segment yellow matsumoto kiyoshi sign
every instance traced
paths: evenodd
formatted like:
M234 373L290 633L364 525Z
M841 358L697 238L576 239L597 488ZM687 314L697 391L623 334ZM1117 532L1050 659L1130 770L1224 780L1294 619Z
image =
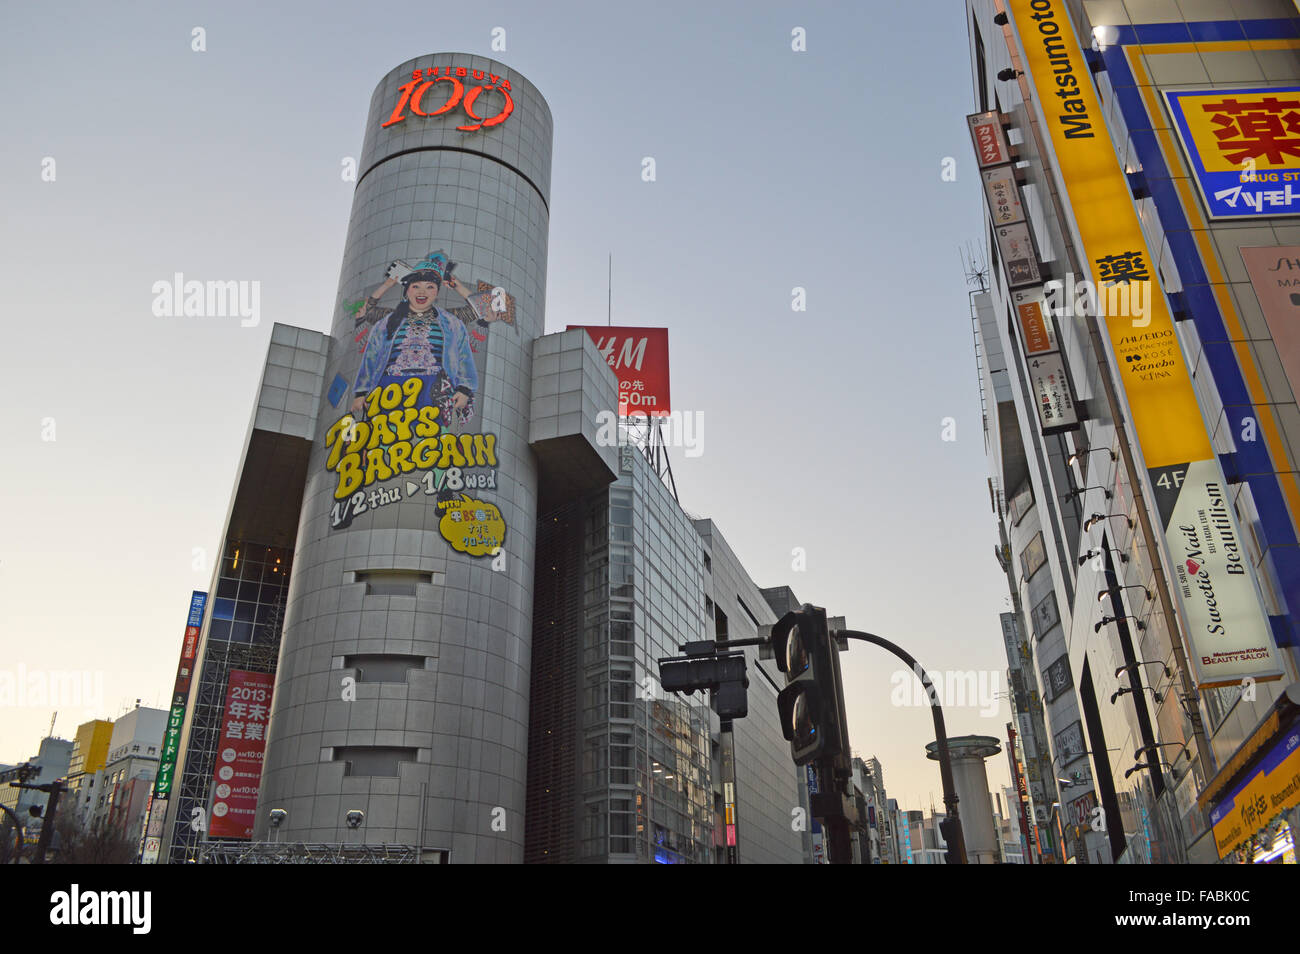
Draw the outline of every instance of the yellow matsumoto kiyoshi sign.
M1136 217L1128 184L1117 160L1090 77L1090 72L1081 54L1065 4L1059 0L1011 0L1025 56L1092 273L1088 277L1102 298L1114 285L1154 281L1155 264ZM1133 416L1133 421L1148 468L1211 458L1213 453L1163 294L1156 287L1143 316L1109 315L1106 327Z
M1140 226L1126 178L1119 164L1064 0L1008 0L1029 77L1050 140L1089 274L1081 277L1096 291L1096 304L1104 324L1150 482L1152 503L1159 514L1170 559L1169 582L1184 615L1198 686L1228 685L1249 676L1260 680L1281 675L1269 625L1232 509L1230 496L1212 448L1164 294L1158 285L1155 263ZM1116 307L1145 299L1146 308Z

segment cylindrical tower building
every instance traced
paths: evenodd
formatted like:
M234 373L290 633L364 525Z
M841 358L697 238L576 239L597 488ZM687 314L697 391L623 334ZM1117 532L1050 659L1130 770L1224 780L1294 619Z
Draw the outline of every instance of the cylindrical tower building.
M502 63L464 53L440 53L411 60L386 75L372 96L355 192L298 535L269 729L255 838L288 842L400 843L448 852L453 862L522 862L538 468L527 441L532 341L543 332L552 129L549 108L533 85ZM281 820L272 834L267 817L274 809Z
M958 799L958 811L968 864L992 864L1001 863L986 770L985 759L1000 752L999 740L995 737L969 735L947 739L952 766L953 785ZM939 761L938 741L927 743L927 759Z

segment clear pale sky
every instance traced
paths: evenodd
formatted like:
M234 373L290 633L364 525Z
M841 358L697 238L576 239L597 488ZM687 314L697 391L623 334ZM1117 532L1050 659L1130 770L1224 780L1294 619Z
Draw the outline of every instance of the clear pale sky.
M79 722L169 700L191 590L207 589L273 320L328 332L354 185L341 177L343 159L358 156L371 91L388 69L425 52L468 50L512 64L547 96L555 121L546 329L605 321L607 255L613 254L613 322L670 329L673 407L704 414L703 455L672 454L682 505L713 520L760 586L790 585L799 597L908 648L931 670L972 670L1006 683L998 616L1008 605L988 496L970 315L959 249L982 238L981 200L964 115L973 111L964 5L954 0L828 4L463 4L448 7L225 3L7 4L0 13L0 278L8 309L0 367L8 397L0 479L0 690L31 673L75 672L103 685L94 706L60 705L55 733L70 738ZM860 643L843 659L854 750L882 760L888 792L907 809L941 805L939 774L922 749L934 737L927 709L891 706L893 657ZM242 328L238 318L155 318L152 285L179 272L192 279L260 281L261 324ZM33 756L53 708L20 695L0 703L0 763ZM971 707L948 710L949 733L1004 736L1009 709L1003 699L992 716ZM1005 754L988 761L994 790L1009 778ZM641 181L642 157L655 158L657 181ZM807 311L792 311L794 287L806 288ZM807 51L791 50L793 28L805 28ZM193 28L206 30L206 52L191 50ZM956 181L942 181L944 157L956 158ZM491 50L493 28L505 28L506 50ZM795 547L806 549L806 570L791 570ZM940 439L946 417L955 419L956 441ZM42 181L44 159L54 159L55 181Z

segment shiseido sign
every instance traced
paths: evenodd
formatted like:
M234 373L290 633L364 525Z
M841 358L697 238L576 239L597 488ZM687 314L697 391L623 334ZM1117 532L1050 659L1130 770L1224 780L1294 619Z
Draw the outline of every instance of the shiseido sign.
M456 119L466 119L465 124L456 126L457 130L472 131L501 124L512 114L514 105L509 81L486 71L461 67L445 66L413 71L411 80L398 88L394 110L381 127L386 128L404 121L409 116L434 117L455 112ZM492 109L498 104L499 108L493 114Z

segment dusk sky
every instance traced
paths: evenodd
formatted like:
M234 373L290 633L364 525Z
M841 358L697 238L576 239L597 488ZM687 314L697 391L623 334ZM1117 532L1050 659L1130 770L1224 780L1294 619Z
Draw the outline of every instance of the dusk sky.
M7 4L0 16L0 208L0 267L9 313L2 368L9 398L0 488L0 763L32 757L57 707L56 734L70 739L81 721L168 703L191 591L208 589L273 321L329 332L354 184L341 171L360 151L370 94L383 74L413 56L440 51L478 52L514 66L547 97L555 127L545 328L606 322L608 256L613 256L612 323L669 328L673 408L703 417L702 454L670 451L682 507L712 519L759 586L789 585L799 597L906 647L931 671L973 672L987 692L1006 691L999 616L1010 604L996 561L963 249L982 243L981 194L964 116L974 110L964 8L954 0L900 4L461 4L454 7L223 3ZM905 809L943 807L937 765L924 759L933 732L928 708L891 705L899 663L879 649L857 643L843 659L853 749L882 763L887 790ZM245 328L238 317L156 317L152 287L179 272L187 279L260 282L259 323ZM948 732L1006 737L1007 701L948 709ZM89 698L31 699L57 673L75 673ZM1005 753L987 762L992 790L1009 783ZM656 181L642 181L644 158L655 159ZM806 51L791 49L794 29L806 32ZM796 287L806 290L806 311L792 309ZM944 419L954 419L956 440L943 441ZM955 160L955 182L942 178L947 157Z

